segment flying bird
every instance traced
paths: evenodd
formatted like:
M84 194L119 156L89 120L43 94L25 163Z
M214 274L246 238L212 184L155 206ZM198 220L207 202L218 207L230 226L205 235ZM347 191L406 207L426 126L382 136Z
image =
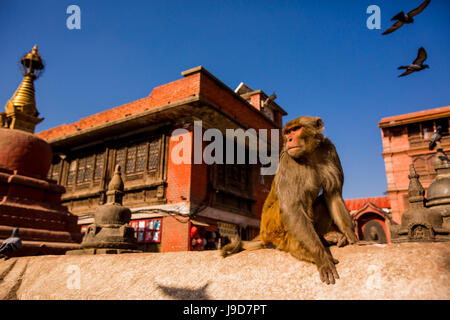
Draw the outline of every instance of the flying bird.
M413 10L409 12L405 15L403 11L399 13L391 19L391 21L398 20L391 27L381 34L386 35L393 32L401 27L405 24L409 24L414 22L414 21L413 17L419 14L427 7L431 0L425 0L420 6Z
M424 69L429 68L429 66L423 63L427 58L427 54L424 48L423 47L419 48L417 57L413 62L413 63L407 66L402 66L398 67L398 70L405 69L407 70L398 77L402 77L410 74L414 72L423 70Z
M14 228L10 237L4 240L3 242L0 246L0 258L7 257L7 258L14 252L18 250L22 247L22 242L19 236L19 230L18 228Z

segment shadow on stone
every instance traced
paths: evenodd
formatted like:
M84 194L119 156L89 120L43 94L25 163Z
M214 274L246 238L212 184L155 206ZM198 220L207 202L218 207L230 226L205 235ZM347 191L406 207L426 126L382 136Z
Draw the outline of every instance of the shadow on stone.
M204 286L198 289L194 289L180 288L164 286L157 284L157 288L163 292L164 294L173 298L178 299L185 300L183 299L194 300L208 300L211 298L207 295L206 290L209 285L208 281Z

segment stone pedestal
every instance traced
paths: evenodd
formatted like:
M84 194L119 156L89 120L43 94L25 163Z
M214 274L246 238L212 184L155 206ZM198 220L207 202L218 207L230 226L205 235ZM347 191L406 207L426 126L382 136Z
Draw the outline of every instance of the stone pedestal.
M45 178L50 166L52 155L51 148L44 140L24 131L0 128L0 241L9 237L14 227L20 228L20 236L22 240L23 246L16 254L17 256L47 254L63 254L68 250L79 248L81 239L80 227L77 223L77 217L69 212L67 208L60 204L61 195L65 192L65 188Z

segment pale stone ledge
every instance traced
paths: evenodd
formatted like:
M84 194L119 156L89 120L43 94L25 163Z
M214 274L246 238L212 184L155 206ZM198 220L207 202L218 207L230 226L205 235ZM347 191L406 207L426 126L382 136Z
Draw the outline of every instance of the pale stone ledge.
M0 262L0 299L7 299L446 299L450 299L450 243L407 243L386 245L354 246L342 248L332 248L333 255L341 262L336 266L341 277L334 286L321 283L315 265L297 261L288 254L272 249L241 253L225 259L221 258L218 251L165 253L153 253L83 256L46 256L15 258ZM77 289L76 273L79 267L81 288Z

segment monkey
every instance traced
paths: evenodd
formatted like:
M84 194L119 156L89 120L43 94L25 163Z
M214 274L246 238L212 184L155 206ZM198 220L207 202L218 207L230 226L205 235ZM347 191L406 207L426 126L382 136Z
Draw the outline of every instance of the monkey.
M263 205L259 235L253 241L242 241L238 237L222 248L222 256L227 256L243 250L255 250L272 246L289 253L299 260L314 263L317 267L321 281L327 284L334 284L339 275L335 266L338 262L332 255L327 246L334 245L340 247L350 244L355 244L358 240L354 231L352 219L342 197L342 190L344 179L342 166L334 144L322 134L324 127L323 120L319 117L303 116L289 121L282 130L283 140L283 147L281 151L279 164L268 195Z

